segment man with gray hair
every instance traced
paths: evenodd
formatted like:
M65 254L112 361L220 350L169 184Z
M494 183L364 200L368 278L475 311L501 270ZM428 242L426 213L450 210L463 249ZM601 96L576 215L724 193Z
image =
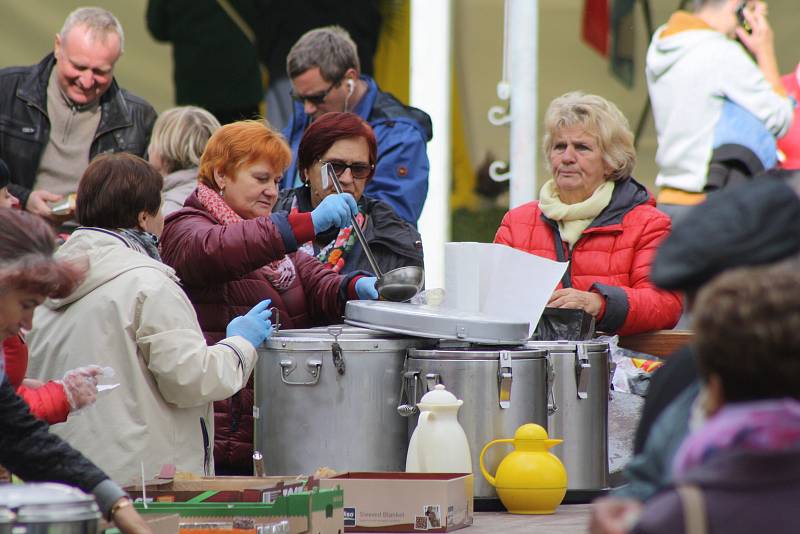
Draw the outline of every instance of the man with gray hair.
M400 217L415 226L421 213L428 189L429 163L425 144L433 137L430 117L419 109L404 105L391 94L381 91L373 79L360 73L360 65L356 45L344 29L336 25L312 30L303 35L292 48L287 57L287 73L292 85L292 97L295 101L293 115L284 133L292 148L293 160L280 185L281 189L290 189L303 185L297 167L297 153L300 141L307 127L326 112L353 112L372 125L377 140L377 161L374 175L364 192L367 196L380 199L391 205Z
M112 13L98 7L82 7L69 14L61 30L55 37L54 51L36 65L0 69L0 157L5 160L11 171L10 191L17 197L24 209L57 222L65 220L53 214L49 203L56 202L76 191L78 181L92 158L99 153L122 151L144 156L156 115L154 108L144 100L121 88L114 79L113 70L124 49L124 34L120 23Z

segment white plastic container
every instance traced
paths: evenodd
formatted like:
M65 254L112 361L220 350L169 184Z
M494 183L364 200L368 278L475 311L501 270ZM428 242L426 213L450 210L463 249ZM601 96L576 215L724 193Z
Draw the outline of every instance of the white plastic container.
M416 427L409 443L406 464L406 472L472 473L472 461L468 441L465 433L458 421L458 411L463 402L446 390L444 385L438 383L432 391L425 394L417 405L421 410Z

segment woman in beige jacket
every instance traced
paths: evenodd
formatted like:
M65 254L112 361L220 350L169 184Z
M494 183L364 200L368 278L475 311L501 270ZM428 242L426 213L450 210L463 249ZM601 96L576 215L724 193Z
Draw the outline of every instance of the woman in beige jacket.
M57 257L89 262L88 274L77 290L66 298L48 300L35 313L29 340L31 357L29 367L33 376L61 376L64 370L91 363L114 368L114 376L102 379L106 384L119 383L119 388L101 394L96 404L52 429L120 483L127 483L140 476L140 462L144 464L144 477L153 477L163 464L174 464L180 472L213 473L213 401L230 397L246 384L257 359L256 348L271 332L266 301L230 323L226 338L211 347L206 344L192 306L179 286L173 270L159 261L156 237L164 226L160 210L163 179L153 167L137 156L117 154L98 157L89 165L79 185L76 212L81 226L57 253Z

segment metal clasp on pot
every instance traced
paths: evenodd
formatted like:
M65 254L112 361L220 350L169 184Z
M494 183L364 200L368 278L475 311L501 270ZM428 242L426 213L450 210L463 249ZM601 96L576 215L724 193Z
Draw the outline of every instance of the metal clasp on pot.
M442 384L441 374L435 373L427 373L425 377L426 384L427 388L427 391L433 391L436 385Z
M506 409L510 408L511 402L511 394L513 378L513 370L511 353L507 351L501 351L499 356L498 369L498 381L499 405L501 409Z
M546 363L547 394L547 407L548 417L553 415L559 410L556 402L554 391L555 371L551 358L549 354L545 357Z
M583 344L577 344L575 367L576 377L577 393L578 399L588 399L588 389L591 370L591 365L589 360L587 347Z
M334 341L331 346L332 357L333 363L339 375L344 375L346 367L342 349L338 342L338 338L342 333L342 327L337 326L327 328L327 333L334 337Z
M273 307L268 308L271 313L272 311L272 320L273 328L272 332L273 334L278 332L282 326L280 322L280 311L277 307L273 306Z

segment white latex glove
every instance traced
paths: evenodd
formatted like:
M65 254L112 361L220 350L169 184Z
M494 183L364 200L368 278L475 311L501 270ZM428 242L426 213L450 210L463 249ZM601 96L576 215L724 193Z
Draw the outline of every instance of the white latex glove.
M97 396L97 377L103 374L103 369L99 366L93 365L77 368L66 372L63 378L60 382L64 388L72 411L75 411L94 403Z

